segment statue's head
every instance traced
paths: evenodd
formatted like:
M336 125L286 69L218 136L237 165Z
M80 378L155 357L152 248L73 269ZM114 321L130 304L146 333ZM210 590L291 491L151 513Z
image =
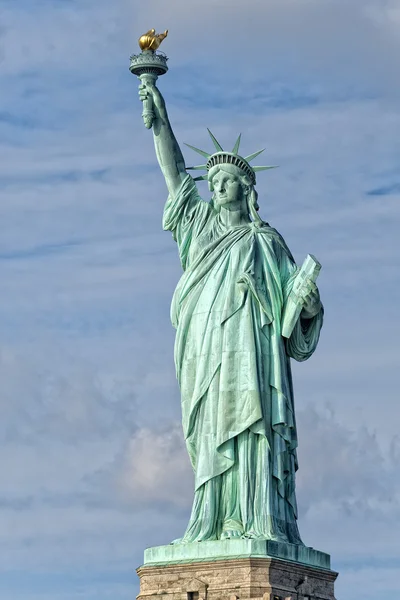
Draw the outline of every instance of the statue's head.
M233 208L236 209L240 208L246 210L254 219L254 211L258 210L257 199L257 194L254 187L253 179L245 172L237 166L229 163L215 165L208 171L208 178L209 188L213 193L212 201L214 206L218 210L223 207L227 209Z
M256 176L256 172L263 170L274 168L270 166L260 167L253 167L248 163L260 154L263 150L254 153L244 158L238 154L241 137L240 134L231 153L223 150L223 149L212 133L208 130L217 152L212 155L187 144L191 148L205 157L207 161L205 165L201 165L194 167L189 167L186 169L203 169L208 172L204 175L194 178L196 180L208 180L209 187L210 191L214 192L213 202L217 209L223 206L227 207L234 202L246 202L249 214L256 221L261 221L256 211L258 211L257 194L255 190Z

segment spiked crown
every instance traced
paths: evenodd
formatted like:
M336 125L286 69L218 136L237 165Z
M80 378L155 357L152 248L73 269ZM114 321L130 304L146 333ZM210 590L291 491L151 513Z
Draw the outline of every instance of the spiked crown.
M246 157L243 157L238 154L241 138L241 133L239 136L231 152L225 151L216 139L209 129L208 130L209 134L217 151L216 153L210 154L193 146L186 144L189 147L206 158L207 162L205 164L191 167L187 167L187 170L205 170L208 172L204 175L193 178L195 181L208 179L208 173L212 167L219 165L229 164L237 167L243 171L247 175L248 175L253 185L256 183L256 172L276 168L273 166L250 166L250 161L252 160L264 151L263 149L252 154Z

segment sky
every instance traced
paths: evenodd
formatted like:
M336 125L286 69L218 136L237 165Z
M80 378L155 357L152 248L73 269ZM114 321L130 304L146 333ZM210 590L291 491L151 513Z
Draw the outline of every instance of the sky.
M143 125L136 78L129 73L129 55L138 52L137 38L151 27L170 32L161 49L169 56L169 72L158 81L187 164L199 161L185 143L212 150L206 127L229 149L241 132L244 155L266 147L261 164L279 164L279 168L258 175L260 215L281 232L299 263L311 252L324 265L318 281L326 316L318 350L308 362L293 365L298 424L300 469L297 478L300 530L305 544L332 554L332 568L340 572L335 593L342 600L400 597L400 446L399 357L400 95L400 0L153 0L0 0L0 210L2 229L0 247L0 598L6 600L126 600L138 593L137 569L146 547L164 544L181 535L187 524L193 493L193 479L182 437L179 394L173 363L174 332L169 317L170 300L181 272L176 245L160 224L167 190L156 161L151 133ZM201 194L208 199L207 184L199 183Z

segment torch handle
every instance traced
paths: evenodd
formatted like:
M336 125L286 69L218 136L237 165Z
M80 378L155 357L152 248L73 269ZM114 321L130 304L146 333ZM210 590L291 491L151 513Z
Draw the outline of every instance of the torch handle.
M155 118L155 114L153 108L153 100L150 94L143 102L143 110L142 115L145 126L149 130L152 126L153 122ZM158 76L153 73L142 73L138 78L145 84L152 84L154 85L157 80Z

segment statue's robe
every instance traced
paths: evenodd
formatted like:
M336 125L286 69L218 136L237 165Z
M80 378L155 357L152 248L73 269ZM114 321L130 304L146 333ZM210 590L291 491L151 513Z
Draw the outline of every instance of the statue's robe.
M298 269L288 248L278 232L266 224L250 223L225 229L221 223L219 214L213 204L201 200L192 178L187 176L175 198L169 197L164 210L163 228L171 231L177 243L184 273L178 284L172 301L171 318L176 331L175 358L177 376L181 389L183 428L188 451L195 475L195 497L190 521L183 542L217 539L234 533L249 537L302 543L298 533L295 482L297 439L290 362L290 357L302 362L311 356L317 345L323 317L323 309L312 319L299 319L290 338L281 337L282 311Z

